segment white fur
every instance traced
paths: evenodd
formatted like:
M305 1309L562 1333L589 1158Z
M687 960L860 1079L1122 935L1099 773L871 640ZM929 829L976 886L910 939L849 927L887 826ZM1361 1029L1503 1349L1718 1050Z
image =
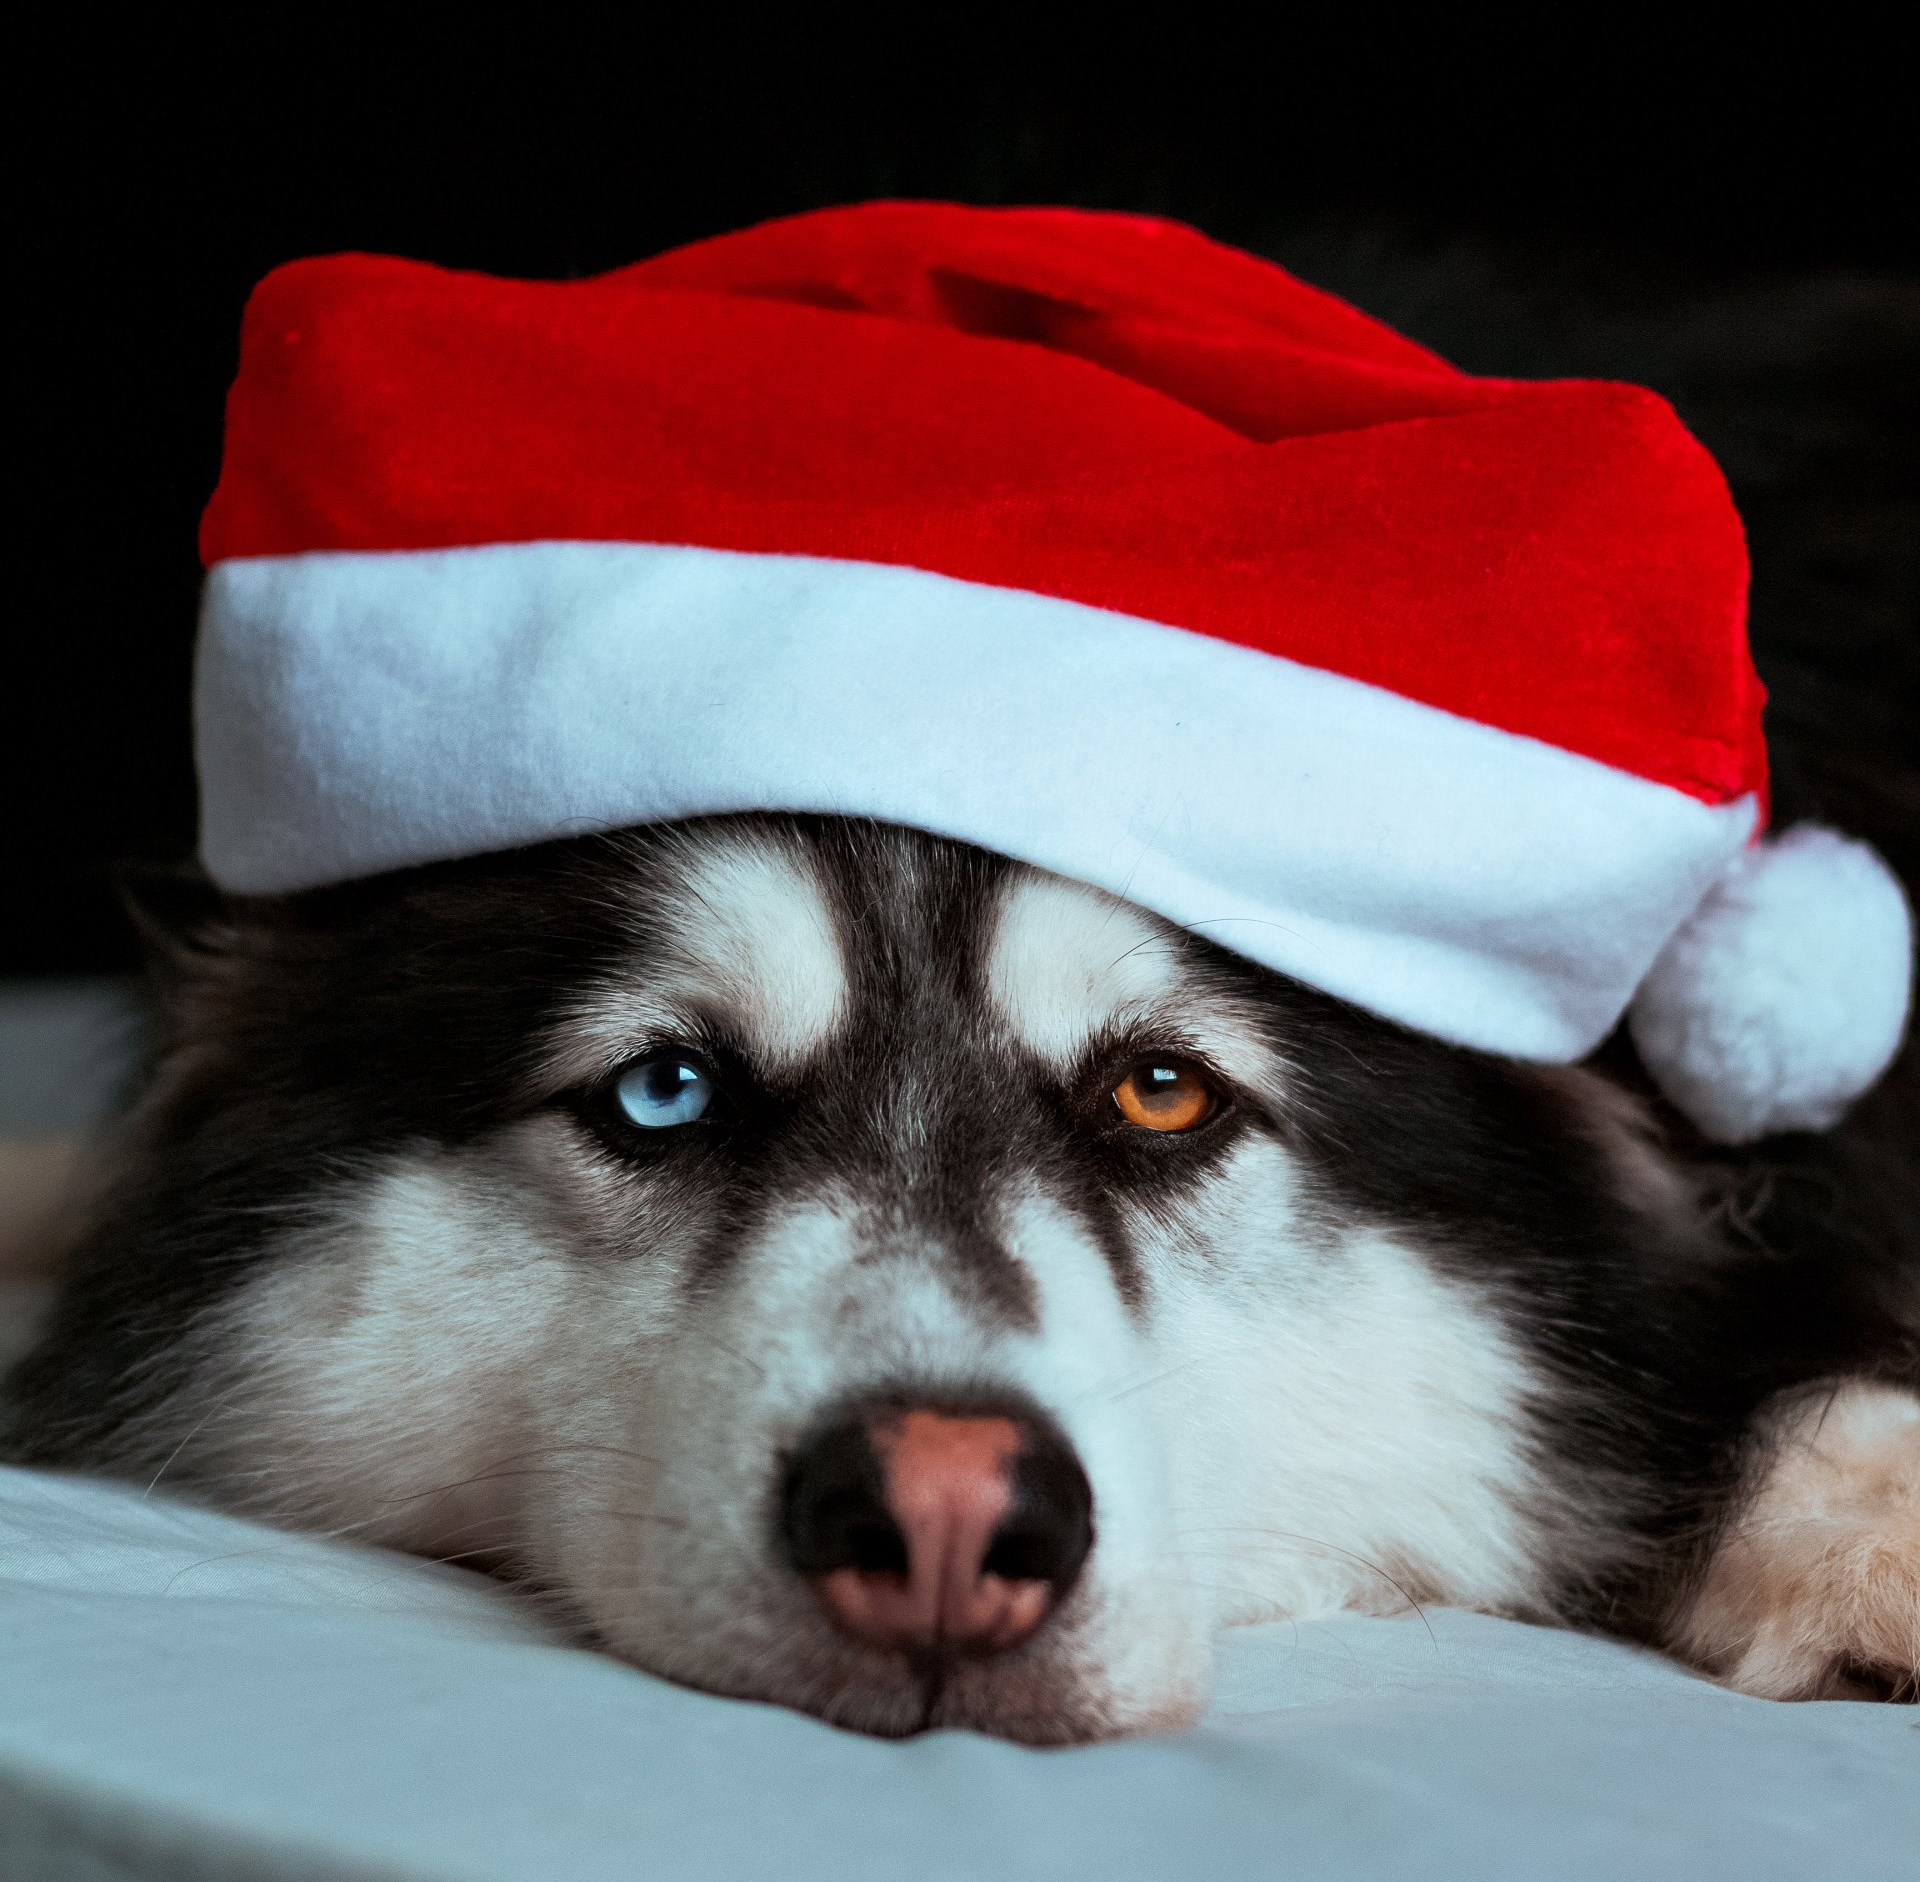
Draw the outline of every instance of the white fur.
M1245 1145L1203 1216L1166 1231L1161 1271L1185 1274L1185 1284L1167 1287L1156 1344L1177 1363L1155 1391L1180 1442L1178 1556L1185 1570L1223 1584L1219 1619L1235 1622L1304 1617L1345 1607L1385 1613L1425 1599L1511 1612L1536 1611L1544 1546L1570 1516L1526 1456L1524 1411L1536 1389L1525 1363L1484 1305L1392 1238L1370 1231L1345 1232L1307 1256L1314 1232L1299 1217L1291 1165L1266 1145ZM1222 1278L1217 1250L1238 1247L1257 1252Z
M1178 983L1179 975L1167 931L1150 916L1114 898L1072 882L1023 872L1014 877L1003 900L986 971L988 991L1023 1044L1057 1065L1073 1064L1099 1029L1142 1020Z
M1134 1223L1147 1298L1129 1303L1091 1231L1039 1175L1010 1169L983 1206L1035 1302L1031 1318L999 1311L885 1198L828 1188L777 1209L694 1286L687 1265L704 1245L698 1210L672 1209L563 1117L544 1111L462 1149L408 1149L321 1199L203 1333L210 1364L177 1438L236 1495L281 1515L441 1555L505 1549L603 1642L641 1665L708 1688L780 1700L874 1731L945 1722L1043 1741L1180 1723L1202 1704L1219 1625L1429 1599L1533 1612L1560 1510L1525 1448L1534 1381L1488 1305L1387 1235L1328 1223L1271 1133L1249 1133L1194 1192ZM925 1688L908 1665L840 1638L772 1542L781 1460L826 1410L907 1380L959 1392L1025 1394L1048 1411L1073 1444L1094 1491L1096 1544L1060 1613L1020 1652L955 1668L929 1721ZM1232 1020L1183 988L1157 926L1086 890L1029 878L1005 898L991 955L994 1000L1009 1031L1062 1055L1145 1007L1184 1038L1228 1033ZM818 938L809 885L776 851L759 867L727 851L697 875L717 969L695 992L741 1003L756 1051L819 1038L844 994L792 970ZM596 1065L614 1052L633 1011L666 1012L689 994L679 945L634 963L623 989L581 1009L555 1051ZM1239 1048L1248 1079L1279 1077L1250 1037Z
M1163 1310L1140 1328L1120 1306L1100 1251L1043 1200L1014 1201L1011 1244L1038 1284L1039 1329L1008 1333L971 1312L907 1244L888 1260L883 1230L854 1204L807 1206L741 1254L743 1283L703 1302L678 1296L671 1238L612 1265L571 1258L538 1199L501 1182L501 1145L403 1160L359 1195L335 1228L267 1268L232 1322L244 1412L199 1434L233 1472L301 1486L284 1515L445 1556L510 1546L620 1653L689 1682L802 1703L872 1729L904 1729L916 1720L914 1684L838 1640L767 1548L770 1483L781 1453L828 1403L908 1376L1026 1390L1056 1414L1094 1484L1100 1542L1081 1587L1036 1650L1009 1664L968 1668L946 1694L950 1720L1031 1737L1135 1729L1184 1719L1203 1698L1218 1625L1436 1599L1525 1613L1534 1603L1544 1497L1519 1440L1528 1377L1485 1313L1389 1241L1366 1235L1314 1254L1289 1229L1281 1154L1249 1150L1184 1257L1221 1230L1263 1239L1248 1265L1265 1275L1240 1287L1166 1286Z
M1185 1049L1248 1087L1277 1087L1283 1070L1227 1000L1199 997L1181 981L1178 933L1170 925L1095 888L1025 870L1014 876L1003 898L988 959L987 990L1009 1029L1023 1045L1061 1070L1069 1070L1097 1039L1107 1035L1152 1033L1166 1049Z
M1801 825L1740 855L1655 962L1632 1007L1632 1032L1640 1054L1668 1096L1709 1136L1728 1143L1745 1143L1776 1130L1828 1128L1880 1076L1899 1048L1908 1016L1913 970L1912 920L1900 885L1872 849L1816 825Z
M723 1014L760 1062L777 1070L796 1065L825 1044L845 1014L846 978L829 911L805 856L761 832L751 841L715 834L662 864L666 879L649 884L649 911L664 931L635 963L633 976L618 984L600 986L575 1010L553 1073L561 1084L605 1073L648 1043L696 1034L704 1014Z

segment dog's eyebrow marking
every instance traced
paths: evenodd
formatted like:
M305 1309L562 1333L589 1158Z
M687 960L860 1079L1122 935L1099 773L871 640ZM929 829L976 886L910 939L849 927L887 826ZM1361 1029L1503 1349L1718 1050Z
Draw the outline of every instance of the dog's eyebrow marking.
M1143 1018L1176 991L1181 981L1177 944L1170 930L1152 917L1100 891L1036 872L1015 876L1004 895L986 955L984 980L989 995L1015 1036L1026 1047L1062 1068L1073 1065L1093 1038L1117 1025Z
M672 1032L706 1019L723 1023L755 1061L771 1070L794 1069L820 1050L838 1029L848 1001L848 975L828 903L805 853L785 841L758 836L671 854L646 890L645 917L649 938L625 972L595 989L571 1015L566 1044L605 1063L649 1034Z
M1096 889L1029 870L1015 877L1004 894L984 964L987 993L1017 1041L1065 1074L1077 1069L1091 1043L1113 1033L1134 1032L1165 1048L1192 1052L1248 1089L1276 1093L1287 1081L1287 1068L1236 1001L1196 979L1178 931L1157 917Z

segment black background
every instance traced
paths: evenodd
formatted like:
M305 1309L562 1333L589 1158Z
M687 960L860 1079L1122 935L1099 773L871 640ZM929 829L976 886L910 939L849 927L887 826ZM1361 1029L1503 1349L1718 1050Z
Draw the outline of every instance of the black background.
M14 293L15 534L3 685L6 895L0 973L120 970L134 955L110 885L115 859L185 853L194 827L186 700L196 582L194 522L217 474L220 408L248 286L285 258L355 246L531 277L583 274L769 215L881 194L1068 203L1167 213L1282 260L1482 371L1615 371L1660 385L1726 462L1756 541L1756 625L1766 677L1811 716L1860 715L1862 750L1892 753L1915 731L1912 533L1920 526L1910 395L1920 356L1919 168L1894 45L1803 19L1707 48L1626 36L1611 16L1560 15L1555 34L1446 26L1415 36L1394 16L1357 13L1344 40L1310 39L1281 20L1253 43L1240 27L1042 37L1032 22L984 20L930 47L863 33L832 43L717 16L697 32L640 12L614 34L534 19L404 47L364 18L258 38L136 43L83 20L16 70L14 183L26 198ZM1920 821L1904 771L1871 834L1896 851ZM1811 790L1852 810L1844 765Z

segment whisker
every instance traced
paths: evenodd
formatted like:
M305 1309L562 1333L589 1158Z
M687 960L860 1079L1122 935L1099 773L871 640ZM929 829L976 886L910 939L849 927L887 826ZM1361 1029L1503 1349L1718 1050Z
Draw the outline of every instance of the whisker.
M143 1500L150 1496L166 1472L177 1460L188 1445L243 1387L245 1381L238 1381L216 1396L213 1403L179 1441L157 1469L143 1491Z
M768 1377L766 1369L750 1356L740 1352L707 1329L688 1324L682 1330L692 1332L720 1351L740 1364L747 1367L763 1380Z
M1268 1537L1276 1541L1300 1544L1340 1556L1376 1575L1390 1586L1420 1619L1433 1647L1438 1651L1438 1640L1426 1615L1424 1605L1391 1573L1369 1558L1319 1538L1258 1525L1210 1525L1184 1532L1188 1537L1212 1534L1236 1534Z
M1164 1383L1195 1366L1215 1359L1218 1355L1208 1354L1195 1356L1169 1367L1158 1373L1114 1391L1104 1399L1103 1403L1115 1403Z

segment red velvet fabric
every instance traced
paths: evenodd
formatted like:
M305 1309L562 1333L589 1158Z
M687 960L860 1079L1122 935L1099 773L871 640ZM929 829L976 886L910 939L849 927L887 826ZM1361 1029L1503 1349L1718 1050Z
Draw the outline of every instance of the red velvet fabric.
M1716 803L1765 787L1759 685L1746 651L1743 537L1719 471L1659 397L1621 384L1474 379L1285 271L1166 222L1068 211L877 203L774 222L579 283L513 282L363 254L300 261L273 271L249 301L220 482L202 523L203 558L557 539L629 540L891 562L1109 608L1334 670L1478 721L1547 741Z

